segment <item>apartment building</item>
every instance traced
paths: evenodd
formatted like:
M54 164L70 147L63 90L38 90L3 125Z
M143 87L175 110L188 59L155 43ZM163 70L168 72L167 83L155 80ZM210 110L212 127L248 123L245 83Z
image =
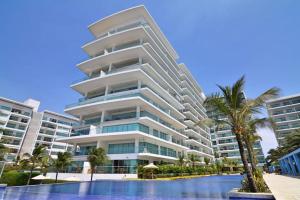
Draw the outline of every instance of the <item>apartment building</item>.
M0 128L4 130L0 132L0 143L4 145L10 149L10 151L5 157L6 160L11 161L15 159L17 155L19 155L28 128L31 120L32 113L37 110L38 105L39 107L39 102L34 102L30 100L23 103L8 99L0 97Z
M55 157L58 152L62 151L71 150L72 146L60 142L56 142L56 139L60 137L69 137L72 131L72 126L78 123L78 119L60 114L49 111L38 112L38 108L41 102L32 99L28 99L23 103L0 97L0 126L4 131L0 131L0 142L10 148L10 152L6 155L5 159L8 161L13 161L17 155L22 155L25 153L31 153L36 146L42 144L47 146L47 151L51 156Z
M34 146L42 145L47 146L47 148L48 154L55 158L58 152L63 152L68 150L70 151L72 150L72 146L65 143L57 142L56 139L64 137L70 137L70 135L72 131L72 126L76 125L79 121L75 118L70 117L60 114L46 110L44 111L43 111L40 125L35 144Z
M235 160L240 164L242 164L238 144L235 136L232 132L230 127L228 126L223 126L219 127L212 127L210 130L212 143L214 151L214 155L217 160L221 160L225 157L229 159ZM255 142L254 147L254 151L256 155L256 157L258 161L258 166L263 166L265 162L265 161L260 141L259 140ZM207 113L209 117L209 118L216 119L226 119L226 116L223 116L217 112L213 109L208 109Z
M278 98L270 100L267 103L267 108L269 116L269 117L273 118L274 121L276 125L276 129L274 130L276 138L278 142L279 146L281 146L284 144L284 140L286 136L292 134L293 131L300 128L300 94L294 94L296 95L292 95Z
M193 126L198 120L207 117L202 104L205 98L203 91L185 66L176 62L178 55L144 6L138 6L114 14L92 24L88 27L95 39L82 47L88 56L87 60L76 66L87 76L73 84L70 87L84 96L77 102L66 106L65 112L79 118L81 123L73 128L75 132L68 138L64 138L57 140L74 145L74 158L79 166L85 171L89 164L86 160L89 149L97 147L104 147L111 161L107 166L97 169L97 173L135 173L136 166L141 163L158 162L174 163L178 160L178 156L182 155L195 154L202 163L204 157L214 160L208 127Z

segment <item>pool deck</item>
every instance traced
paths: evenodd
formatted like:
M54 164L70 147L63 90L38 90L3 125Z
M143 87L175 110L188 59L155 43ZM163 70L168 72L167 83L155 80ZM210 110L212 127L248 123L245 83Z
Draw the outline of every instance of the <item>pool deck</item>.
M300 179L295 177L291 177L280 175L270 174L266 174L263 176L266 183L276 199L277 200L300 200Z

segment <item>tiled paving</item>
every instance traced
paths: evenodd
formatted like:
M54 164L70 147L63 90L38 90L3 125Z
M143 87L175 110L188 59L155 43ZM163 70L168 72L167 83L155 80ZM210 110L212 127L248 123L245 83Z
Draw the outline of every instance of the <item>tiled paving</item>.
M295 177L291 177L279 175L271 174L265 174L264 176L264 180L265 180L269 188L273 194L276 199L277 200L300 200L300 178Z

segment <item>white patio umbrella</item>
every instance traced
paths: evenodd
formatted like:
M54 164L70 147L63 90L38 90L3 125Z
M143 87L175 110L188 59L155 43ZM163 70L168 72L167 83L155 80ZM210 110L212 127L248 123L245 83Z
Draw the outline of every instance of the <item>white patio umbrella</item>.
M153 178L153 171L154 169L158 169L158 167L152 163L149 164L143 167L145 169L151 169L151 170L152 180Z
M51 179L51 178L46 176L40 175L34 177L31 179L36 180L42 180Z
M69 181L79 181L81 180L77 177L73 176L65 178L62 180Z

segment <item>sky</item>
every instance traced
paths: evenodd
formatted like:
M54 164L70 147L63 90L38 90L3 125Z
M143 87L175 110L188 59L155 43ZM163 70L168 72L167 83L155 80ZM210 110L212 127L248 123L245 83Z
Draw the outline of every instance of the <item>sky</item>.
M45 109L61 113L66 105L77 101L79 94L69 88L70 84L84 76L75 65L88 58L80 47L93 39L87 28L88 25L115 12L137 5L145 5L177 52L180 57L178 62L184 62L207 94L217 91L216 84L230 85L242 75L246 75L246 96L252 98L275 85L281 89L281 95L288 95L300 92L299 84L300 64L300 1L294 0L188 0L181 1L173 0L130 1L118 0L25 0L0 0L0 96L20 101L32 98L41 101L40 111ZM263 138L262 142L264 153L277 145L274 135L271 130L264 130L259 131Z

